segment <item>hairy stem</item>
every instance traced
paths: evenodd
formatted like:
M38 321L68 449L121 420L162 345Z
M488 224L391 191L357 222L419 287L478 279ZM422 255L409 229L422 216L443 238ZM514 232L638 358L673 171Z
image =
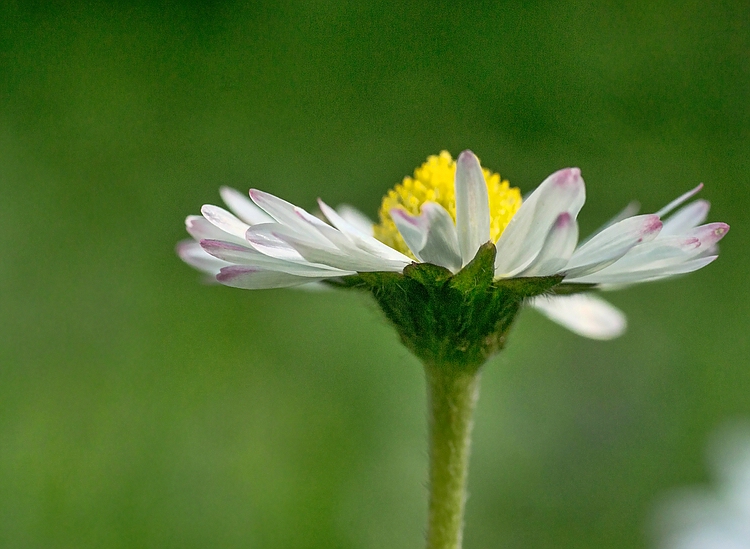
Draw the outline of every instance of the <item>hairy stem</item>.
M425 366L428 387L430 431L430 461L429 484L430 493L427 538L427 549L461 549L462 538L464 511L473 413L478 396L479 372L431 365Z

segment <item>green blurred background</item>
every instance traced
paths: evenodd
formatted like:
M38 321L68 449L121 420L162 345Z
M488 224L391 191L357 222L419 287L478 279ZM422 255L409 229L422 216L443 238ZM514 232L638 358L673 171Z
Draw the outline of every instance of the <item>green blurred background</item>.
M344 292L246 291L202 285L198 274L175 258L174 244L185 237L183 219L206 203L219 203L218 186L259 187L310 209L319 195L331 204L349 202L374 217L383 193L432 153L472 148L484 163L527 192L556 168L581 166L589 196L581 216L582 232L593 229L634 197L650 212L704 180L714 219L733 225L718 262L684 279L627 289L608 297L630 317L629 333L615 342L584 341L529 311L520 315L506 351L486 367L477 417L464 547L553 548L647 547L649 509L669 487L706 480L702 450L707 435L726 418L750 416L748 209L750 205L750 13L744 0L734 2L486 3L316 2L280 3L35 3L9 0L0 9L0 546L10 548L420 548L425 520L426 439L424 386L420 366L403 348L368 297Z

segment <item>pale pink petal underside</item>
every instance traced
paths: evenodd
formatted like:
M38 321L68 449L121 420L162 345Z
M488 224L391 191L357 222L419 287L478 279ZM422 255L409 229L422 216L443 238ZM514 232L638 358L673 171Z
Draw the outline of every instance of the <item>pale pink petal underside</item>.
M623 334L627 326L627 320L623 313L607 302L590 294L575 294L567 296L542 296L532 299L531 305L552 320L579 335L593 339L606 340L616 338Z

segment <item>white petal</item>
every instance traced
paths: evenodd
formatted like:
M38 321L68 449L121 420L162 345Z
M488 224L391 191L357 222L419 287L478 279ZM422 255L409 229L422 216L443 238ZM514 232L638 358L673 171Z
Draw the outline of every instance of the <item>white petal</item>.
M462 262L456 228L450 215L440 204L428 202L422 205L422 213L418 216L413 216L401 208L394 208L390 213L406 244L419 260L444 267L455 273L462 268Z
M221 260L231 264L254 264L258 261L262 263L266 261L281 261L266 255L251 247L250 244L244 246L229 242L209 239L200 240L200 247L207 253Z
M659 217L663 217L676 208L688 200L700 191L703 187L703 183L700 183L699 185L672 201L663 208L656 213Z
M255 189L250 189L249 195L253 202L277 221L277 222L290 225L296 224L297 220L296 212L297 207L292 204L269 193Z
M591 276L602 289L620 289L626 285L638 283L654 281L696 271L708 265L718 258L718 256L708 256L694 259L675 264L667 267L662 267L645 270L605 274L601 276L596 276L600 273ZM581 279L575 282L583 282Z
M317 223L311 222L310 225L332 245L335 249L346 257L349 265L360 265L363 271L381 270L384 265L392 266L385 270L401 270L413 260L373 238L365 237L360 237L354 234L350 237L333 227L322 222ZM309 233L305 233L304 238L299 239L299 233L291 236L307 248L311 249L313 246L307 242ZM329 250L328 246L315 245L314 247L323 250ZM344 267L348 269L354 267Z
M625 331L627 324L626 318L623 313L607 302L590 294L576 294L567 296L540 296L531 300L531 305L541 312L547 317L579 335L593 339L606 340L618 337Z
M226 232L217 227L202 216L191 215L186 218L186 230L195 240L199 241L203 239L208 239L231 240L240 243L246 242L244 237L240 238Z
M495 276L504 278L513 276L528 267L541 250L548 233L560 214L567 212L575 220L585 200L585 187L579 168L567 168L551 175L532 193L512 219L498 241L495 268Z
M419 254L423 261L444 267L455 273L461 269L463 261L459 251L460 247L456 228L450 215L444 207L436 203L428 202L422 205L422 214L427 220L428 228L425 242Z
M479 247L490 240L490 220L488 190L479 161L473 153L467 150L460 154L456 163L455 186L456 214L456 225L463 266L467 264L476 256Z
M710 252L721 238L727 234L729 226L724 223L713 223L694 228L681 236L660 237L652 241L635 247L628 253L613 264L593 274L576 278L575 282L588 283L604 283L611 284L630 283L658 279L699 269L712 261L702 262L706 251Z
M274 220L257 206L246 196L231 187L224 186L220 188L220 194L223 200L234 214L241 220L250 225L271 222Z
M229 263L262 268L268 270L274 270L300 276L313 277L337 277L355 274L354 272L335 269L321 265L314 265L307 262L293 262L268 256L249 246L243 246L232 243L213 240L203 240L200 244L203 249L213 256Z
M342 217L332 208L319 199L318 202L321 210L328 220L355 245L359 248L367 252L381 257L398 261L402 261L408 264L411 259L390 247L373 237L371 227L369 233L362 232L359 228L352 224Z
M561 214L549 232L540 252L527 269L521 272L518 276L547 276L556 274L567 264L575 249L578 237L578 228L577 223L568 212Z
M268 223L255 225L248 229L246 236L247 241L251 243L253 247L269 257L291 261L304 261L304 257L285 241L273 235L273 230L282 226L276 223Z
M247 238L256 248L270 255L275 253L278 258L279 249L283 254L286 246L293 249L306 260L311 263L326 265L347 271L369 272L382 271L393 271L400 272L408 263L391 261L365 252L349 244L349 248L341 249L329 244L329 246L321 246L309 239L308 235L297 232L291 228L281 224L262 224L251 227L247 233ZM346 240L345 236L339 233L341 239ZM347 244L342 242L342 247Z
M336 208L337 213L352 226L356 228L361 232L369 236L373 236L373 228L374 224L372 220L363 213L352 206L343 203Z
M186 263L194 268L206 273L213 275L218 274L221 268L230 264L217 258L209 254L201 248L200 244L191 240L185 240L177 243L176 251L179 257Z
M328 239L322 235L321 231L331 227L303 209L296 206L273 195L254 189L250 189L250 196L254 202L281 224L290 228L306 236L307 239L324 247L330 247L330 243Z
M650 241L657 237L662 227L660 219L654 214L631 217L618 222L598 233L585 244L579 247L574 253L565 269L567 274L566 279L572 280L602 269L618 260L634 247L639 244Z
M229 212L220 207L212 205L205 205L201 208L201 212L206 219L216 227L229 234L238 238L243 239L246 231L250 226Z
M314 278L291 275L291 274L251 267L232 265L221 269L221 271L216 278L219 282L227 286L245 289L264 289L290 287L305 284L319 280Z
M250 196L255 203L280 223L276 224L263 224L254 226L246 232L246 237L258 248L258 239L270 243L276 248L278 241L284 242L312 263L318 263L346 270L367 271L399 271L412 262L409 258L368 237L352 232L350 237L300 208L274 196L251 188ZM332 217L342 224L346 223L333 213Z
M640 209L640 204L636 201L632 201L623 209L592 233L586 238L579 242L579 247L582 246L599 233L621 221L637 215Z
M700 240L702 248L712 247L718 243L728 232L730 228L728 224L721 222L714 222L696 227L684 233L688 237L695 237Z
M682 208L669 217L664 223L661 234L665 236L676 235L682 233L703 223L707 217L710 207L710 203L705 200L696 200L696 201Z
M413 216L401 208L393 208L389 213L407 246L416 257L421 260L419 253L426 241L428 227L426 218L422 216Z
M369 248L365 241L368 237L358 238L353 234L354 239L364 246L360 247L342 232L310 214L306 211L272 195L252 189L250 193L251 198L262 208L279 222L271 235L285 242L300 253L310 262L328 265L345 270L372 271L400 271L412 261L408 258L372 238ZM245 233L248 239L252 230Z
M643 271L651 273L656 269L665 269L690 259L699 252L700 240L694 237L687 238L681 236L656 239L633 248L624 256L612 264L595 272L586 275L573 277L572 281L580 283L597 283L605 281L613 282L613 277L618 277L623 274L628 274L627 279L633 279L630 274Z

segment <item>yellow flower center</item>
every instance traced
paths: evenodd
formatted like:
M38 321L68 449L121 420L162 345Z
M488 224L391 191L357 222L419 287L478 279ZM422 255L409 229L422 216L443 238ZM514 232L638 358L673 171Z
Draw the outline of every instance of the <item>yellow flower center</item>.
M409 256L413 256L400 234L390 214L391 209L399 207L414 215L420 215L422 204L431 201L442 205L456 222L455 183L456 162L447 151L443 151L438 155L429 156L426 162L416 169L413 177L405 177L402 182L389 191L383 199L379 212L380 222L374 226L374 236L387 245ZM521 195L519 189L510 186L508 180L502 180L499 174L483 169L484 178L488 187L490 215L490 235L493 242L497 241L521 205Z

